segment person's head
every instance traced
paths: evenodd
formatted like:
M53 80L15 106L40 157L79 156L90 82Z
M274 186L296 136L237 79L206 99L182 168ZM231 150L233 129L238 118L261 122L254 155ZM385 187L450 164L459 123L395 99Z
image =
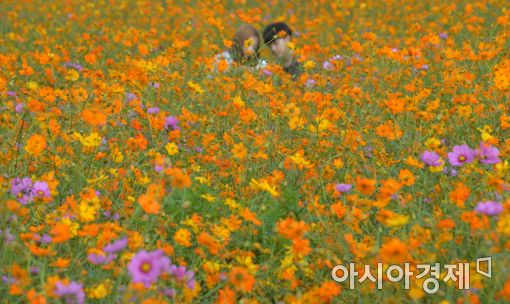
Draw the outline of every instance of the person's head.
M291 55L291 51L288 45L292 38L292 31L286 23L282 22L277 22L267 25L263 32L264 43L269 47L274 55L279 58L283 59Z
M260 34L253 26L249 25L242 25L236 32L233 39L233 44L232 48L234 59L239 62L244 61L248 61L256 59L258 55L260 44Z

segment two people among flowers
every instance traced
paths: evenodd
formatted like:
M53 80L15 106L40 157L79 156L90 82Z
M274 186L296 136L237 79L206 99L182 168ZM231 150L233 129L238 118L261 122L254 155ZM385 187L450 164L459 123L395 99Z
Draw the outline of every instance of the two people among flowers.
M257 70L267 66L267 62L260 58L259 51L262 40L258 31L252 25L242 25L236 32L233 39L231 48L215 56L215 69L224 71L230 69L234 63L241 64ZM282 22L275 22L265 27L262 36L264 44L269 47L272 53L282 67L284 71L295 77L303 72L302 64L295 58L292 49L288 46L292 39L292 31L286 23Z

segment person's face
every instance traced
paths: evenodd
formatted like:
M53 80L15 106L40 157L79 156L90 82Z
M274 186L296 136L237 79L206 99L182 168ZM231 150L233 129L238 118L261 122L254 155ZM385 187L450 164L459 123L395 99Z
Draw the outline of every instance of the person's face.
M290 36L286 36L286 37L276 39L273 43L269 44L272 52L275 56L279 58L283 58L287 57L290 53L290 49L288 45L290 41Z
M246 39L243 44L243 55L246 57L248 57L254 54L256 50L256 47L258 43L258 38L256 37L251 37L247 39Z

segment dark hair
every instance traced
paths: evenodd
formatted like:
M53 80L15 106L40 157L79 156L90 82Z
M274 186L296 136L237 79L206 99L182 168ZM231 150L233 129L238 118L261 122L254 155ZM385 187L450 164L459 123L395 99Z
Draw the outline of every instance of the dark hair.
M281 32L285 32L287 35L292 36L292 31L288 25L286 23L282 22L276 22L270 24L264 29L263 34L264 42L267 46L268 45L272 43L278 38L278 34Z
M240 62L244 60L249 61L253 61L256 57L257 59L259 54L260 40L260 35L258 31L251 25L245 24L238 29L235 34L233 38L233 45L231 51L235 61ZM254 47L254 54L244 59L245 55L243 51L243 46L245 41L252 37L258 38Z

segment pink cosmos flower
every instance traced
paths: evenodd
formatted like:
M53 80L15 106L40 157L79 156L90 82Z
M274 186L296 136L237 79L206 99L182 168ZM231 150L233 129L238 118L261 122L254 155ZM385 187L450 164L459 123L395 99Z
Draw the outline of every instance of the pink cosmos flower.
M38 181L34 183L32 190L33 195L40 198L47 197L45 198L51 197L50 190L48 185L47 182L44 182Z
M157 281L160 274L169 270L170 266L170 259L164 255L163 250L158 250L150 252L143 250L137 253L131 260L128 266L128 269L130 273L132 278L132 282L137 283L142 283L148 288L153 283Z
M474 159L476 154L474 150L469 147L469 146L465 144L463 145L458 145L453 147L453 152L449 152L448 155L449 161L452 166L461 166L467 163L471 163Z
M56 283L56 289L54 293L59 297L65 299L66 304L74 303L79 304L83 304L85 301L85 294L83 290L82 285L75 282L71 282L65 285L60 281Z
M483 202L479 202L476 207L475 209L477 212L485 214L489 216L494 216L499 214L504 211L503 210L503 205L497 202L493 201L487 201Z
M499 150L496 148L486 144L482 143L481 143L478 150L477 151L477 156L480 161L481 162L485 164L495 164L500 162L499 155Z
M432 151L426 151L422 154L421 159L426 165L436 167L441 165L440 156L436 153Z

